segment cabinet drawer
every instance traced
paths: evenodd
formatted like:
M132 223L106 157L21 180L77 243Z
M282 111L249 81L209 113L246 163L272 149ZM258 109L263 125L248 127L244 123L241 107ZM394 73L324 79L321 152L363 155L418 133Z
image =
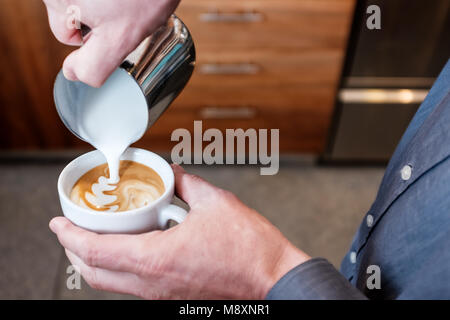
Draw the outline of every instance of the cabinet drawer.
M280 151L285 152L321 152L329 123L330 117L323 113L318 113L311 110L291 110L285 111L273 110L257 106L253 107L225 107L217 109L222 111L215 116L205 110L212 110L208 108L171 108L163 115L138 143L137 146L148 148L151 150L158 150L169 151L179 142L174 142L170 141L171 134L175 129L182 128L188 129L193 137L194 120L202 120L203 132L210 128L218 128L224 135L227 129L236 129L241 128L245 130L250 128L259 129L279 129L280 145ZM234 113L231 109L235 109Z
M250 85L257 86L308 85L320 85L335 86L339 77L341 62L344 54L343 50L328 48L321 49L307 49L294 51L276 50L257 50L253 49L218 52L199 52L195 71L188 86L209 86L213 84L217 86L246 86Z
M223 107L253 107L257 106L265 110L271 110L275 112L291 110L291 111L300 110L310 113L329 115L332 111L332 107L334 102L335 90L334 86L313 86L304 85L300 86L283 84L279 86L272 85L266 86L246 86L224 85L217 83L213 86L208 85L207 83L203 85L192 82L175 101L172 107L177 109L188 108Z
M180 3L177 13L188 26L192 33L199 52L210 49L219 49L241 47L253 47L266 48L270 46L277 48L283 47L298 48L344 48L353 10L354 0L216 0L187 0Z

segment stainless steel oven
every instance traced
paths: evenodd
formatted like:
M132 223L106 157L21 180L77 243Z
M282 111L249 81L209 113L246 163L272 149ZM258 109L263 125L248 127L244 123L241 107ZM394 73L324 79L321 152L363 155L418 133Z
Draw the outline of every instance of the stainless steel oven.
M328 161L361 162L384 162L388 160L412 117L425 97L440 71L450 56L450 0L421 0L417 1L405 0L364 0L357 3L346 59L337 96L334 114L327 147L323 159ZM366 10L371 4L380 7L381 29L370 29L365 25L369 15Z

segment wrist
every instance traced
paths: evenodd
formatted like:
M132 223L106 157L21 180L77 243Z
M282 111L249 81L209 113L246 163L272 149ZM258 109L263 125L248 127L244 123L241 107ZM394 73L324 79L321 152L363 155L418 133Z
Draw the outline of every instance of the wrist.
M299 249L294 246L290 243L288 243L276 261L272 269L264 278L261 293L260 299L264 299L272 287L286 274L295 267L306 262L312 258Z

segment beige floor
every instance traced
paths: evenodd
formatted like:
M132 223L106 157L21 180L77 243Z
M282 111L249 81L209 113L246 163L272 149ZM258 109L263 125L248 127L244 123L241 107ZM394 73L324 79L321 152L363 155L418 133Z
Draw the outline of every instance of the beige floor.
M273 176L260 176L258 167L238 166L218 166L214 167L198 166L186 167L187 171L197 174L213 183L236 193L248 205L256 209L278 227L294 244L313 256L325 257L338 267L350 243L351 239L363 216L375 197L384 169L380 167L319 167L307 161L290 161L283 162L277 175ZM66 286L68 262L54 235L47 229L50 218L61 214L56 189L57 176L65 164L61 162L21 162L0 162L0 299L115 299L132 297L93 290L83 282L81 290L68 290Z

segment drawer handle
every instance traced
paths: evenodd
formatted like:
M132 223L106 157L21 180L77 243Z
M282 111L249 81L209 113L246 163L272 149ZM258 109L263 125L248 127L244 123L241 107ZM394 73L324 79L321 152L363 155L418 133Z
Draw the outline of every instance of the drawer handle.
M226 13L217 11L215 12L209 12L200 14L199 18L201 22L215 23L219 22L234 23L249 23L260 22L264 20L263 14L256 12L251 11L245 12L236 12Z
M259 73L261 69L259 65L252 63L207 63L200 65L199 70L200 74L217 75L243 74L250 75Z
M200 110L200 116L204 119L250 119L256 117L256 111L254 108L246 107L206 107Z
M390 103L395 104L419 104L423 102L428 93L428 90L414 89L366 89L362 88L360 89L342 89L338 94L340 101L344 103L367 104L375 104L377 103L386 104Z

